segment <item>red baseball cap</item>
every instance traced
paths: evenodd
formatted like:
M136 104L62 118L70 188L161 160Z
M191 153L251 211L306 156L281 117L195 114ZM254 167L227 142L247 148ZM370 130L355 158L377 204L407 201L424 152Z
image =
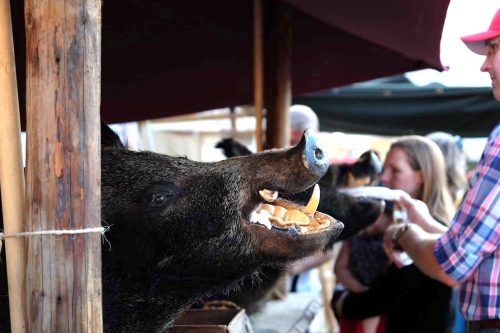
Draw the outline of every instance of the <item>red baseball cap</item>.
M496 13L492 20L490 25L487 31L467 36L461 37L461 39L466 45L469 49L475 53L482 55L486 55L486 51L485 42L494 38L500 36L500 8Z

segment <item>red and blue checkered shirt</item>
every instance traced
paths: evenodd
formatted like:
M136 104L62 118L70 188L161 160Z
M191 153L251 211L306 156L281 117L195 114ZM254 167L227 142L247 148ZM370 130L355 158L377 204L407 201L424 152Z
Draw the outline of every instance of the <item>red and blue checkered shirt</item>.
M476 171L476 181L464 200L449 229L435 244L434 253L441 266L448 275L460 283L459 298L462 313L466 320L478 320L500 318L500 123L491 134Z

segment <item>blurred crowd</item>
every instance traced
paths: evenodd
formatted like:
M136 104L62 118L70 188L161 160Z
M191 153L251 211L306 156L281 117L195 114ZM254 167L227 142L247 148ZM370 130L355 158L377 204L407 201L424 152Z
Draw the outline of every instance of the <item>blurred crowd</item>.
M342 333L409 332L500 333L500 124L492 131L478 165L468 174L466 159L460 137L444 132L429 133L426 137L414 135L397 138L391 145L385 157L378 185L391 190L401 190L401 194L386 202L387 208L373 224L343 242L338 255L329 256L335 263L336 288L331 303ZM462 40L470 50L486 57L480 70L491 75L494 98L500 101L500 85L497 80L500 75L500 10L498 10L486 31L463 37ZM301 272L293 267L291 272L295 274Z

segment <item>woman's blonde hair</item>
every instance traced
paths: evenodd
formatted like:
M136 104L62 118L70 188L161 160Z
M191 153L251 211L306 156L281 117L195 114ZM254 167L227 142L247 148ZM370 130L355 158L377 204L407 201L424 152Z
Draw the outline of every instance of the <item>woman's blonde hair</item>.
M426 203L431 214L436 218L449 225L454 214L455 210L451 196L447 186L447 182L445 162L442 152L435 142L421 136L414 135L402 137L391 145L391 149L396 148L403 150L406 154L411 168L416 171L421 171L423 178L423 183L421 191L421 197L419 199Z
M436 143L442 152L444 156L446 168L448 187L454 203L457 208L460 204L467 189L467 182L466 169L467 157L463 149L460 137L451 135L451 134L444 132L433 132L426 135L426 137Z

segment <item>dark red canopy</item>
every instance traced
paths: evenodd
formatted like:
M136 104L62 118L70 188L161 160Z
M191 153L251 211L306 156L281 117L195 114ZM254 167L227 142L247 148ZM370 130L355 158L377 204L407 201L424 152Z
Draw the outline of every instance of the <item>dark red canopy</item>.
M252 103L253 93L252 46L252 2L239 0L184 1L103 0L102 61L102 115L107 122L117 122L149 119L199 111L214 108ZM378 1L352 0L284 0L291 8L293 30L292 71L293 94L297 95L375 78L428 67L442 69L439 57L439 43L449 0L386 0ZM21 109L24 109L24 23L22 1L12 1L17 67Z

